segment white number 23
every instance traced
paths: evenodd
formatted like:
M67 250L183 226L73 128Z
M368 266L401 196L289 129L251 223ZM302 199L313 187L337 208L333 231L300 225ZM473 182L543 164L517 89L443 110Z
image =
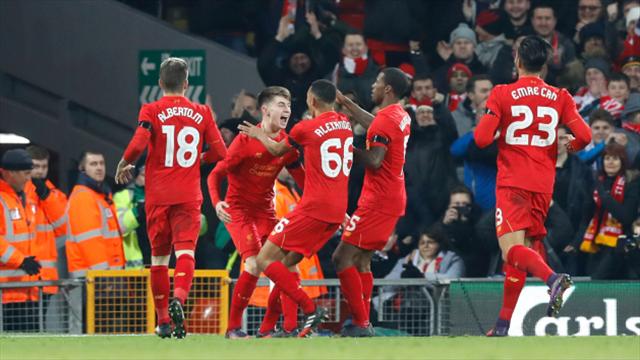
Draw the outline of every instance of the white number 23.
M523 105L511 106L511 112L513 117L524 116L524 120L515 121L508 126L505 137L506 143L512 145L528 145L540 147L546 147L552 145L556 139L556 128L559 119L557 111L554 108L541 106L537 107L536 116L540 118L550 117L551 121L547 123L541 122L537 124L539 130L546 133L548 137L544 138L538 135L533 135L530 140L528 134L522 134L518 136L514 135L516 131L527 129L533 124L534 116L531 108Z

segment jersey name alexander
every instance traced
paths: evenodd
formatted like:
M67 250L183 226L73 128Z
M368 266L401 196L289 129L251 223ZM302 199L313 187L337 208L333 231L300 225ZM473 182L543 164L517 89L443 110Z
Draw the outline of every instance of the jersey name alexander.
M322 137L332 131L339 130L352 130L350 122L342 120L343 121L336 121L328 122L320 126L313 131L318 137Z

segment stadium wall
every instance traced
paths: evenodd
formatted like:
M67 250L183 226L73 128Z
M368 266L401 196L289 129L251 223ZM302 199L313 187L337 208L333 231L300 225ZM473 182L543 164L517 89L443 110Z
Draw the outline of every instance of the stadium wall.
M256 70L255 60L233 52L208 40L192 36L175 29L155 18L111 0L79 0L75 1L55 0L22 0L18 1L0 1L0 107L0 132L12 132L27 137L33 142L50 148L60 156L60 180L63 190L73 182L75 163L81 151L89 148L104 152L107 160L107 171L111 174L136 124L139 107L138 81L139 65L139 51L145 49L203 49L206 53L206 91L213 96L213 105L221 117L228 116L232 96L242 88L255 93L262 85Z

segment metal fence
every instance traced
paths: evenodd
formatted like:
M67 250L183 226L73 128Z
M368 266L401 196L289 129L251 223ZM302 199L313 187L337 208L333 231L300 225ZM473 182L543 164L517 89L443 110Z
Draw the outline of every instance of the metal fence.
M422 336L435 335L436 306L437 298L441 292L436 284L430 283L424 279L405 279L391 280L381 279L374 281L370 317L374 326L383 328L393 335ZM302 280L301 285L305 287L312 286L326 286L328 293L314 299L317 305L325 307L329 310L330 320L320 328L339 334L342 322L350 317L348 305L341 293L339 281L335 279L325 279L323 280ZM243 329L252 335L256 335L266 311L264 307L249 306L243 315ZM258 286L268 286L266 279L260 279ZM299 321L302 321L302 315L299 311Z
M27 293L29 298L34 301L6 303L0 303L0 332L17 332L66 333L79 334L83 332L83 293L84 281L79 279L67 279L56 281L44 281L13 283L0 283L0 295L13 292Z
M150 333L156 325L147 269L141 271L99 271L84 279L21 283L0 283L0 293L26 288L39 300L25 303L0 304L0 332L83 333ZM502 300L502 279L461 279L434 283L423 279L382 280L375 280L370 315L377 334L393 336L470 335L483 335L495 322ZM559 318L548 318L544 314L548 297L546 286L530 278L522 293L511 322L510 335L640 335L640 281L592 281L586 278L575 279L575 286L565 293L565 304ZM191 296L186 305L187 324L189 331L197 333L225 333L232 280L228 279L223 271L199 271L194 278ZM315 299L316 303L329 309L330 320L321 326L321 334L339 333L342 322L350 316L337 279L303 280L302 286L325 286L328 292ZM257 333L266 308L250 306L244 314L243 327L250 334ZM261 279L259 285L269 285L266 280ZM58 291L54 294L46 294L53 288Z

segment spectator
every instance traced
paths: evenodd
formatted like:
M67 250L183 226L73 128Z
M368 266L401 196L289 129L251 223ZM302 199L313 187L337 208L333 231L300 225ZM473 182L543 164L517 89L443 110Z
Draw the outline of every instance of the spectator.
M433 108L433 116L445 132L445 138L448 143L453 142L458 136L456 129L454 120L449 110L444 102L445 98L443 94L437 92L432 77L423 73L418 73L412 80L412 86L410 96L408 100L408 104L407 111L414 115L420 105L426 105Z
M610 74L610 64L601 58L591 58L585 64L585 73L584 77L586 85L578 90L574 96L574 100L581 114L588 114L599 102L601 96L607 95L607 80Z
M554 8L550 5L539 4L533 8L531 22L534 33L548 41L552 47L552 56L551 60L548 64L548 73L545 80L552 84L556 83L558 75L564 70L567 65L576 59L574 43L563 34L556 30L557 20L556 14Z
M317 17L312 13L307 13L307 21L311 29L309 34L304 33L294 40L290 38L294 31L289 22L289 16L284 16L280 20L276 37L266 44L257 61L258 72L266 86L283 86L291 91L292 115L288 125L289 129L301 119L306 107L306 94L311 82L327 75L335 65L339 51L333 42L320 32ZM280 53L286 54L283 65L278 58Z
M486 102L493 85L490 79L487 75L475 75L468 80L466 87L466 99L459 104L457 108L452 114L455 121L456 127L458 134L465 134L471 131L477 124L484 113Z
M483 243L476 235L475 226L481 216L481 212L473 201L473 196L470 190L464 186L454 187L450 192L448 207L441 221L441 226L451 243L451 248L462 257L467 271L466 276L471 277L483 277L487 275L490 257L490 248Z
M410 47L415 48L421 39L421 31L420 18L425 12L423 1L403 1L371 0L365 2L364 35L373 60L381 67L398 67L401 63L409 61L409 55ZM399 19L393 22L388 19Z
M623 74L629 78L630 82L630 88L632 92L640 92L640 56L629 56L624 59L622 69Z
M630 79L625 75L621 73L613 73L610 78L607 86L607 90L609 97L617 102L623 106L620 110L620 113L617 117L621 116L621 111L624 110L624 105L627 101L629 97L631 89L630 84ZM615 117L617 115L611 114Z
M371 86L375 82L379 69L375 62L368 57L368 49L362 34L356 33L350 33L345 36L342 51L343 58L338 67L337 74L337 88L344 93L351 92L359 99L362 105L366 110L370 110L374 106L371 97Z
M579 35L580 40L578 44L580 50L581 58L587 60L591 58L602 58L607 59L609 57L605 41L605 26L603 22L595 22L586 25L580 30Z
M232 102L232 106L231 115L232 118L239 118L256 124L260 116L260 112L257 105L257 98L254 94L247 92L243 89L235 96Z
M40 274L41 264L37 261L36 238L36 205L32 197L27 197L24 192L24 187L30 179L30 174L33 167L32 159L24 149L13 149L5 152L2 157L0 165L0 204L3 209L0 225L0 283L37 281L36 275ZM38 322L38 289L31 287L27 288L2 289L2 314L4 331L36 331Z
M564 249L568 252L574 252L578 249L584 253L589 254L587 264L587 274L594 279L617 279L622 277L624 271L621 267L625 262L620 260L620 255L615 252L619 236L626 233L631 234L631 226L637 215L640 196L639 189L640 184L627 170L627 155L624 147L618 144L608 144L604 152L604 165L595 182L593 192L593 199L585 209L581 231L574 242Z
M602 167L602 160L601 155L608 141L609 141L616 135L612 135L615 127L613 118L609 113L602 109L595 109L589 116L589 122L592 134L592 142L577 154L578 158L584 163L591 166L594 171L600 170Z
M461 63L457 63L452 65L447 74L449 92L445 99L448 109L452 112L456 110L460 104L466 99L466 88L469 80L472 76L470 69L465 65Z
M532 34L532 27L529 18L528 13L531 5L529 0L505 0L503 8L506 16L503 17L502 26L502 31L505 35L506 38L512 42L518 37Z
M94 151L86 151L82 154L79 166L80 173L76 184L70 194L66 213L68 220L68 236L66 246L69 273L72 278L84 278L88 270L122 269L124 265L124 257L122 239L119 228L115 206L113 202L111 189L105 181L106 169L104 157L102 153Z
M452 161L447 151L452 140L448 140L445 126L441 125L438 119L434 118L433 108L422 104L416 112L416 121L412 123L411 135L407 147L405 166L405 180L407 195L406 215L400 220L398 227L398 233L401 238L407 235L416 235L415 231L422 226L428 226L436 221L443 213L446 208L448 200L447 196L448 190L455 181L455 174Z
M506 47L510 49L512 41L508 42L503 33L503 30L500 26L500 19L499 12L492 10L486 10L477 15L476 24L475 31L478 36L479 44L475 51L481 63L488 69L492 68L497 57L502 48Z
M623 132L626 136L628 143L625 144L628 156L631 162L635 161L637 155L640 150L640 94L632 93L629 98L622 113L623 125L622 123Z
M591 184L588 180L592 177L589 169L576 155L568 153L564 145L569 141L567 137L568 131L566 127L560 126L557 131L558 145L558 151L556 163L556 179L554 184L553 197L554 204L560 207L567 215L572 225L573 235L577 231L582 220L583 210L589 200L591 195L589 191ZM594 127L598 129L611 126L606 117L601 118L597 117L592 117L593 123L591 124L593 139L597 139L603 144L600 132L601 130L594 131Z
M573 39L575 43L579 43L580 40L579 35L581 29L585 26L589 24L597 22L602 20L603 14L603 8L601 0L579 0L578 9L578 20L576 25L574 34Z
M517 73L515 63L515 55L520 44L525 37L520 35L513 43L512 46L503 46L498 53L493 65L490 69L488 73L494 85L511 83L517 79Z
M122 235L126 269L140 269L151 265L151 247L147 233L145 203L145 161L146 157L141 157L137 162L134 171L133 181L124 189L114 194L113 200L117 210L118 220L121 230Z
M439 56L434 59L434 67L436 70L433 77L440 92L445 93L449 92L447 75L454 64L461 63L465 65L469 69L469 73L481 74L486 73L486 68L479 60L475 54L475 49L477 44L475 32L465 23L460 23L458 27L451 32L449 42L440 41L437 46L437 51Z
M226 147L230 145L233 140L239 133L238 126L244 121L240 118L230 118L221 122L218 126L220 131Z
M473 132L471 131L456 140L450 147L451 154L456 158L464 160L463 174L458 174L458 178L463 180L464 184L473 192L477 204L484 212L494 208L496 200L495 193L497 170L497 144L496 142L485 148L481 149L477 147L473 138Z
M431 281L461 278L465 276L465 265L461 258L451 248L449 242L445 234L435 228L421 233L419 239L417 248L408 255L405 259L398 262L387 278L394 278L399 272L401 278L425 278Z

